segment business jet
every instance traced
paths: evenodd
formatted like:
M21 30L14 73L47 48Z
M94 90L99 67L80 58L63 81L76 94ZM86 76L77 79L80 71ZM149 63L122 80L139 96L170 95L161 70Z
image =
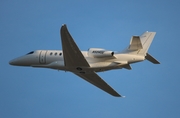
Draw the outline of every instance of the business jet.
M123 96L119 94L102 79L95 73L97 72L101 72L110 70L115 69L126 69L131 70L131 68L130 64L131 64L147 60L155 64L160 64L157 60L148 53L148 50L154 37L156 33L157 32L146 32L144 33L140 36L132 36L129 46L124 50L119 52L116 52L100 48L91 48L87 51L80 51L80 50L70 34L65 24L63 24L60 30L61 39L62 45L62 50L40 50L32 51L23 56L14 59L9 62L10 65L21 66L27 66L44 68L48 68L57 70L68 71L73 73L106 92L114 96L119 97L123 97Z

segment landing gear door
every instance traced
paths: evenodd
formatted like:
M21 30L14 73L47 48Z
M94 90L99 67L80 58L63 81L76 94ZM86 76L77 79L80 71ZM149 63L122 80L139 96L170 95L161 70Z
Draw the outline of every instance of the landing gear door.
M47 51L41 51L39 57L39 63L41 64L45 64L46 62L46 55Z

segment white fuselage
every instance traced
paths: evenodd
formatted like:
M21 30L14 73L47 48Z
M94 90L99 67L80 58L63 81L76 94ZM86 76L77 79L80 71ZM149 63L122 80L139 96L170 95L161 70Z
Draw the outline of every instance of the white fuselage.
M36 50L25 55L12 60L11 62L10 60L10 64L14 65L23 66L27 66L38 67L56 69L58 70L73 71L68 69L64 64L63 51L59 50ZM89 63L90 67L85 69L92 71L92 70L98 72L114 69L121 69L125 65L142 61L146 58L143 57L145 56L132 54L124 53L115 53L113 57L102 58L98 58L92 57L88 55L88 51L81 51L83 55L87 61ZM78 61L77 59L76 61Z
M69 71L106 92L114 96L119 97L123 97L119 94L100 77L95 73L114 69L119 69L124 68L130 70L131 68L130 64L142 61L146 59L150 61L155 64L159 64L159 62L149 54L147 53L150 45L155 35L155 32L145 32L143 35L139 36L132 36L130 43L130 44L124 51L120 52L116 52L99 48L89 48L88 51L80 51L80 50L70 34L65 24L63 24L60 30L61 41L62 45L62 51L60 50L38 50L30 52L27 54L23 56L17 58L10 61L9 64L17 66L28 66L33 67L48 68L58 70Z

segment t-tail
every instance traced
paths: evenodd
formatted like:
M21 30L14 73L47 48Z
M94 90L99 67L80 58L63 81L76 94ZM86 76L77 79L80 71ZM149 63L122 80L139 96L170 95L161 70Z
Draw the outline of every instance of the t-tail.
M123 52L131 54L144 55L147 60L155 64L159 64L161 63L157 61L154 57L149 54L148 55L148 50L153 40L156 33L157 32L146 32L144 33L140 36L132 36L130 43L130 44L126 50L124 51Z

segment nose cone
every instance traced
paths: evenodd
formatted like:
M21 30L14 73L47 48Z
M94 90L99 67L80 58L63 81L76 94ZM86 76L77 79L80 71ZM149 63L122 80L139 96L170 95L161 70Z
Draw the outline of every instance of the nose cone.
M19 66L23 66L23 64L22 59L18 58L12 60L8 63L11 65Z
M28 56L22 56L17 58L16 58L10 61L9 63L10 65L19 66L30 66L31 64L31 62L32 58Z
M9 62L10 65L14 65L14 61L12 60L10 61Z
M9 62L10 65L21 66L21 62L22 63L19 59L14 59Z

